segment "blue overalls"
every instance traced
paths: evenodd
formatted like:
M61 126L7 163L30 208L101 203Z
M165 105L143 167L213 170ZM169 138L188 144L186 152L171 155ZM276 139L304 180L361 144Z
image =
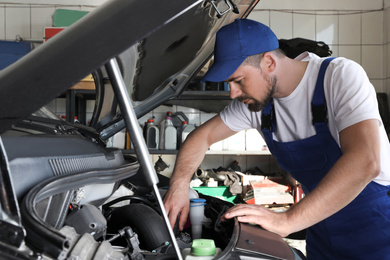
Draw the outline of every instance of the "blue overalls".
M308 260L333 259L363 259L367 260L376 259L390 259L390 187L371 182L366 187L351 203L337 213L313 226L307 229L306 245ZM305 139L284 143L273 140L272 133L276 131L276 119L274 115L273 100L262 110L262 130L266 142L271 152L276 158L280 166L302 184L306 193L312 191L340 157L342 152L339 146L332 136L327 125L327 109L323 85L323 81L326 69L333 58L328 58L323 61L320 69L312 102L313 123L317 134Z

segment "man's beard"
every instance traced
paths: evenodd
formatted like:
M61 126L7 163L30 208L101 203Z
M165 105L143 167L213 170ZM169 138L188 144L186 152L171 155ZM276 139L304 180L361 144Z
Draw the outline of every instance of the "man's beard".
M267 80L269 84L268 87L268 91L264 99L260 101L257 100L249 96L245 95L238 97L238 100L242 102L245 100L251 100L253 101L249 104L248 105L248 109L253 112L258 112L262 110L270 101L275 92L277 85L276 87L277 82L277 78L275 77L271 78L268 78Z

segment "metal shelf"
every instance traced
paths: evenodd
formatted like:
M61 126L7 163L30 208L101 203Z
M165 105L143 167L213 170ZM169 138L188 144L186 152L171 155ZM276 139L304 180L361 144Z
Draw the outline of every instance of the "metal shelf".
M230 91L191 91L187 90L182 93L177 99L182 100L231 100L230 95Z
M206 153L206 155L270 155L272 154L268 151L270 150L262 151L255 151L237 150L224 150L220 151L212 150L208 150Z
M208 150L205 155L271 155L271 154L268 150L264 151L247 151L227 150L220 150L222 151L216 150ZM151 154L171 154L176 155L178 152L178 150L158 150L152 149L148 151ZM124 153L129 154L135 154L135 150L131 149L129 150L124 150Z

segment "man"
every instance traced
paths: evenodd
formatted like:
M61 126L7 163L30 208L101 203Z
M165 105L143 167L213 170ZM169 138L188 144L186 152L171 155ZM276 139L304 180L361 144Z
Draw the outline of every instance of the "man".
M179 228L182 229L188 214L188 186L193 173L201 162L206 151L211 144L228 137L242 129L255 128L262 133L270 150L280 165L305 187L306 197L283 213L277 213L258 205L236 205L227 211L223 219L237 218L239 222L255 223L268 230L284 236L307 228L307 255L309 259L390 259L390 146L378 110L375 91L362 68L354 62L343 58L325 59L306 52L293 59L286 57L278 47L278 40L272 31L264 25L248 19L239 19L220 29L216 39L214 63L204 77L204 81L225 81L229 83L232 102L225 110L194 131L186 141L179 153L169 189L164 200L172 226L180 212Z

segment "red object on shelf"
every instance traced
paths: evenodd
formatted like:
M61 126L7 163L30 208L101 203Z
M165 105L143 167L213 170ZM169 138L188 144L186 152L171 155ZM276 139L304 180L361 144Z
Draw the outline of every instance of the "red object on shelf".
M297 203L298 202L304 197L304 193L302 188L300 184L298 184L295 186L294 193L294 203Z
M44 30L44 39L45 43L46 41L54 36L66 28L67 27L45 27Z

